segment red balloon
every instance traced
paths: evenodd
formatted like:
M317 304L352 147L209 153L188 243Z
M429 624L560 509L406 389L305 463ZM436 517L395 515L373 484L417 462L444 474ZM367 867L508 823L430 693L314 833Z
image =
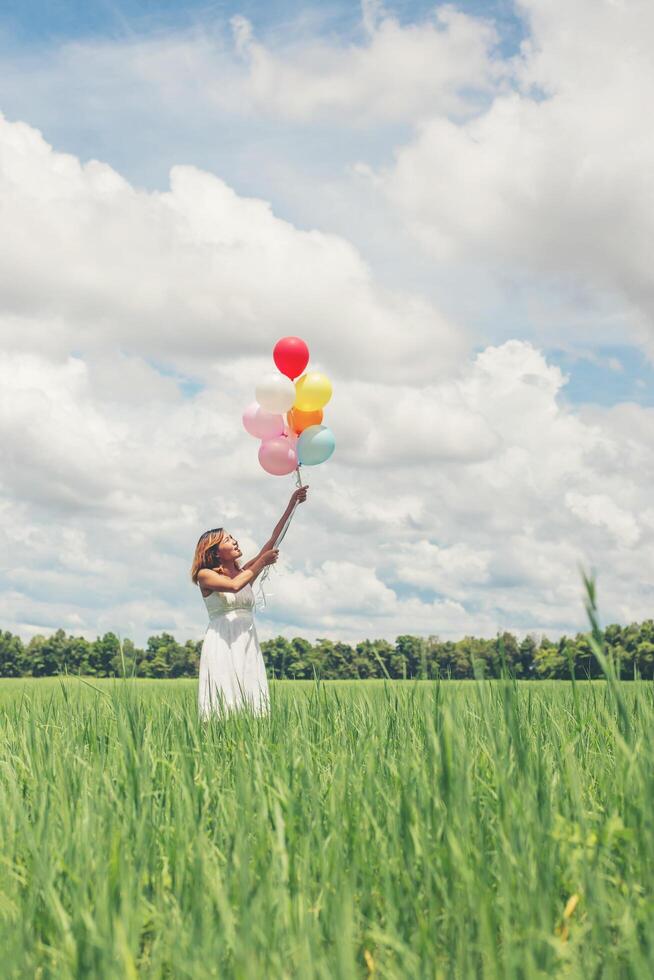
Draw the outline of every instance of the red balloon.
M274 362L281 373L293 380L304 372L309 360L309 351L305 342L298 337L290 336L280 339L276 344L273 351Z

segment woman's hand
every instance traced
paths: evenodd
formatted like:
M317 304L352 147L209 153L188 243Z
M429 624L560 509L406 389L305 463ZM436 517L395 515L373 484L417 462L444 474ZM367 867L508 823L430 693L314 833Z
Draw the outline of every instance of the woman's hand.
M293 506L296 502L299 503L303 502L306 500L308 485L303 486L298 488L292 494L289 502L289 506Z
M277 560L279 553L279 549L271 549L264 552L261 556L261 560L264 566L274 564Z

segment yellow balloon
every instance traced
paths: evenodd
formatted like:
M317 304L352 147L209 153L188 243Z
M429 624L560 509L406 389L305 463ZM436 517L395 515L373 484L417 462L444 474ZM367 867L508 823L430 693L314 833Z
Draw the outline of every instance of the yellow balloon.
M332 385L328 378L320 372L307 372L295 382L296 392L296 398L293 408L302 411L316 411L324 407L332 397Z

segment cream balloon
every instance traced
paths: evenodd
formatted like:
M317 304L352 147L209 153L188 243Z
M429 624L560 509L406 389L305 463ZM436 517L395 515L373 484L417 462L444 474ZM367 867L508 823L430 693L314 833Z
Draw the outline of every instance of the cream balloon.
M274 413L285 413L293 406L296 395L295 385L290 379L280 374L270 373L261 378L256 387L256 400L266 411Z

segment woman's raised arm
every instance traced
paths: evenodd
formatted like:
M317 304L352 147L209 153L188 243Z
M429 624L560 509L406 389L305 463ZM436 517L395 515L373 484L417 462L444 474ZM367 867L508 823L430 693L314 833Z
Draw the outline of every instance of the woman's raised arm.
M298 488L294 491L282 516L276 525L270 537L262 551L272 547L278 536L281 532L289 516L290 516L296 505L306 500L308 484Z

